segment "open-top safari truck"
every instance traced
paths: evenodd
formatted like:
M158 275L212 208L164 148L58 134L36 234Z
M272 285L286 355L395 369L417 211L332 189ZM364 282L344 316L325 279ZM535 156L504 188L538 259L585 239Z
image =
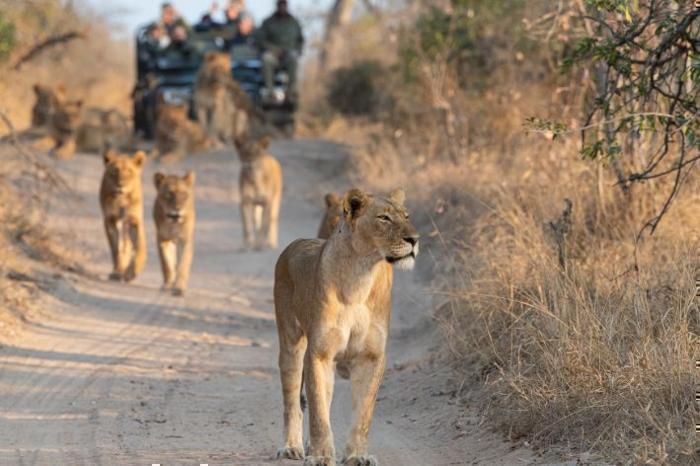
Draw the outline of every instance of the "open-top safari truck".
M187 105L190 110L190 117L194 119L193 96L194 84L205 52L214 50L226 51L225 42L215 31L201 32L192 31L188 43L188 53L153 53L147 39L148 27L141 27L136 34L136 84L133 91L134 129L135 133L147 139L153 139L158 102L165 102L169 104ZM287 84L290 78L282 69L277 73L272 96L263 100L262 95L264 84L262 69L262 62L258 49L245 45L233 47L228 51L231 55L232 68L231 72L233 77L250 97L253 102L263 110L268 122L284 130L293 129L296 106L287 101Z

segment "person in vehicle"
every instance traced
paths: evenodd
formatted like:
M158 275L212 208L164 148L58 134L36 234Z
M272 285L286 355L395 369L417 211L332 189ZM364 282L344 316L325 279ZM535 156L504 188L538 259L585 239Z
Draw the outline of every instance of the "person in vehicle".
M297 71L298 61L303 49L304 39L301 27L298 21L289 13L287 0L278 0L276 12L265 20L258 31L256 39L263 52L262 56L263 64L263 71L266 89L265 94L270 97L274 84L275 71L280 67L288 73L290 78L288 93L288 100L293 101L297 100Z
M243 0L231 0L225 9L221 12L217 2L213 2L209 10L202 17L195 27L196 31L205 31L223 29L227 29L236 30L243 14L246 14ZM221 18L216 18L221 13Z
M178 25L173 28L171 35L171 42L168 47L161 52L161 55L169 58L189 60L197 57L198 51L189 39L189 29L184 25Z
M253 46L255 37L255 23L253 17L243 12L240 16L237 29L237 33L231 42L231 46L237 46L244 45Z
M164 30L167 32L168 36L172 39L173 33L178 26L186 28L188 27L185 21L177 11L172 3L166 2L161 5L161 13L160 18L157 24Z

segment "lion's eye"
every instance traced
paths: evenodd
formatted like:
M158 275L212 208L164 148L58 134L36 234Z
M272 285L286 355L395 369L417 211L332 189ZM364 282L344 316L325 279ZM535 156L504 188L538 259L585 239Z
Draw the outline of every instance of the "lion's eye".
M383 221L390 222L391 220L391 218L389 216L385 215L379 215L377 218Z

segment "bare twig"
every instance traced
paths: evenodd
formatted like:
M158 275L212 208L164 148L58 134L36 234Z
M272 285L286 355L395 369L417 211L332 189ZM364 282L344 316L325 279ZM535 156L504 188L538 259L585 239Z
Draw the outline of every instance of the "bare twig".
M15 63L13 67L15 71L19 70L22 66L33 59L46 49L61 44L67 43L73 40L87 37L83 32L75 31L71 31L66 33L52 36L36 44Z

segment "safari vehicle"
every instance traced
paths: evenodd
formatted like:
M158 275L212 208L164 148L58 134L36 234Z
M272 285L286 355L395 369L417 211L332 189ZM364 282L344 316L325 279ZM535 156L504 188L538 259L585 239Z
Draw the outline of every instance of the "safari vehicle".
M154 54L149 50L147 38L148 27L142 27L136 33L137 80L133 92L134 132L146 139L153 139L158 102L179 105L187 105L190 110L190 118L195 119L193 104L193 91L198 71L202 64L204 52L215 50L222 51L226 50L223 39L214 32L191 32L188 44L191 54L167 53ZM287 102L287 86L290 77L283 71L277 72L275 87L271 96L263 100L264 81L262 71L262 63L258 51L249 46L235 46L230 50L232 61L232 76L250 97L264 112L268 121L283 130L288 131L293 128L296 106Z

